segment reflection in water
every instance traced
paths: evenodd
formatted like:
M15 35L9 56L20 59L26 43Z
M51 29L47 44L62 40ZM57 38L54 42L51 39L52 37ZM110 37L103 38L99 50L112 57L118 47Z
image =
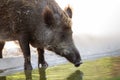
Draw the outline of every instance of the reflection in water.
M66 79L67 80L83 80L83 72L79 70L76 70L75 72L69 75ZM39 80L47 80L46 75L46 68L39 68ZM25 74L26 80L32 80L32 70L28 71L25 71ZM2 79L0 80L4 80L6 79Z
M40 76L39 80L47 80L46 77L46 71L45 73L46 68L39 68L39 72Z
M32 80L32 70L28 70L24 71L26 79L27 80Z
M66 80L83 80L83 72L79 70L77 70L68 77L67 78Z
M114 57L116 58L111 58L112 65L112 69L111 67L112 70L111 71L111 77L116 77L120 76L120 57Z
M4 77L0 77L0 80L6 80L6 76L2 76Z
M76 70L75 72L69 75L66 79L67 80L83 80L83 72L79 70ZM39 80L47 80L46 75L46 68L39 68ZM32 71L25 71L26 80L32 80ZM2 80L3 80L3 79L2 78Z
M39 80L47 80L46 77L46 71L45 73L46 68L39 68ZM25 73L26 80L32 80L32 70L27 70L29 71L24 71ZM3 79L2 78L2 80L3 80Z

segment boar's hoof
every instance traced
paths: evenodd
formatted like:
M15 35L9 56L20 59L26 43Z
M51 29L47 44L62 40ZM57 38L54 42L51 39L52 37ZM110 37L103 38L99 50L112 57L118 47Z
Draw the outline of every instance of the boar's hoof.
M41 63L37 66L40 68L47 68L48 66L47 62L43 63Z
M82 63L82 61L78 62L75 63L75 67L79 67Z
M41 65L43 66L41 67L47 68L48 66L48 64L46 63Z

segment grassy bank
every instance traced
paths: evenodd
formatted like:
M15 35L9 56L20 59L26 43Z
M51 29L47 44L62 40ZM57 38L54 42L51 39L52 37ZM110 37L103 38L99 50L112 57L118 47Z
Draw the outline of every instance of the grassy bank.
M52 67L47 68L45 71L45 69L41 69L37 70L39 69L33 70L31 73L30 71L26 72L16 73L16 74L4 77L0 77L0 80L26 80L27 77L27 80L120 80L120 57L106 57L108 58L104 58L93 61L84 62L84 64L80 66L82 67L76 68L71 64L67 63L69 64L60 65Z

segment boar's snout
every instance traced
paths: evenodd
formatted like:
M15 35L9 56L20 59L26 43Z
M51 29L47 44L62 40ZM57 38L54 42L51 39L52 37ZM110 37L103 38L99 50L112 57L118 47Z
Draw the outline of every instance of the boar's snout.
M59 55L66 58L67 60L75 65L75 67L79 67L82 63L81 57L79 52L78 51L75 46L65 46L61 48L60 46L52 47L54 46L47 46L47 49L54 52Z
M64 50L63 57L64 57L69 61L75 65L75 67L79 67L82 63L80 55L78 51L79 50L73 49L75 50Z

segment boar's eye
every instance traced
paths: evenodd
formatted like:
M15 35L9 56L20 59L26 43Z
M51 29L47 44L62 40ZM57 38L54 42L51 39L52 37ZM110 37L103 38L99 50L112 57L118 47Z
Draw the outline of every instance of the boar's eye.
M70 35L69 37L69 34L65 33L62 33L60 37L61 42L62 41L65 41L69 39Z
M65 35L63 33L61 36L61 39L65 39Z

